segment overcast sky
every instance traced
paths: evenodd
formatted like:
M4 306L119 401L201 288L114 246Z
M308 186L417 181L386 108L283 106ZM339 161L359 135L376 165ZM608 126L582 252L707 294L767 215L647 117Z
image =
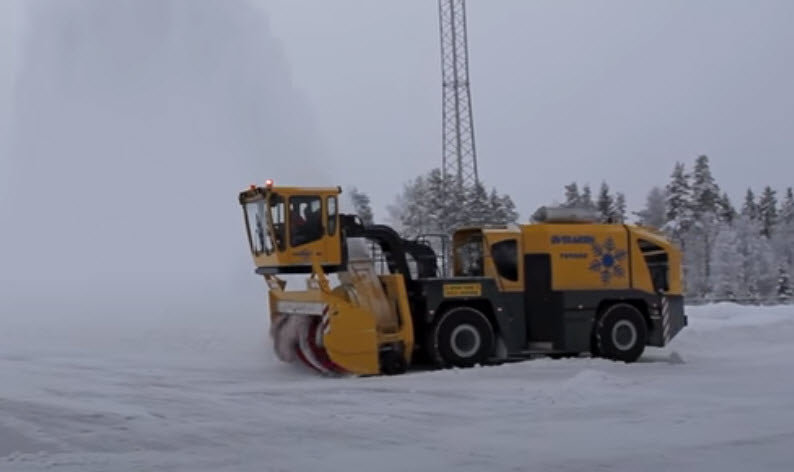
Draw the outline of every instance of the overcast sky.
M488 183L512 194L525 218L538 206L562 195L561 186L572 180L598 185L603 178L628 196L631 206L640 205L650 184L664 184L676 159L689 163L701 152L710 155L715 175L733 198L740 198L746 187L770 184L780 189L793 184L794 111L794 2L767 0L632 1L468 0L468 18L475 122L481 177ZM440 93L437 4L434 0L373 1L369 0L255 0L265 8L273 30L286 51L294 83L310 99L323 145L322 159L340 183L358 186L372 195L380 216L402 183L440 163ZM13 0L0 1L0 106L6 111L17 34L20 30ZM6 112L0 120L5 129Z
M10 115L10 103L12 91L12 86L18 49L19 32L21 20L15 0L0 1L0 174L4 170L3 165L6 161L4 157L8 149L8 130ZM0 184L5 180L0 178Z
M741 198L747 186L771 185L781 190L794 182L794 1L635 1L469 0L467 4L475 124L481 178L514 196L524 219L538 206L562 197L562 185L573 180L598 186L603 179L627 195L632 208L642 204L649 185L664 185L676 159L690 164L698 154L709 154L716 178L734 199ZM338 177L369 192L380 206L390 202L402 183L440 163L440 77L437 2L432 0L375 1L367 0L259 0L268 10L274 34L283 41L295 82L312 103L329 165L335 167Z

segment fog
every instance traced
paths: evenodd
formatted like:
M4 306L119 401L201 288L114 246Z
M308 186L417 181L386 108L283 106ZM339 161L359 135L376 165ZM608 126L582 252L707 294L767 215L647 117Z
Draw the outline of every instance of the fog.
M265 12L247 2L163 0L67 0L59 1L27 1L18 12L21 25L14 91L10 102L4 167L0 280L3 294L0 309L3 319L35 316L100 317L111 323L126 318L182 319L193 311L222 319L247 311L262 319L264 289L260 278L254 276L236 193L269 176L316 185L328 183L327 170L316 165L321 149L306 100L294 90L281 44L271 35Z

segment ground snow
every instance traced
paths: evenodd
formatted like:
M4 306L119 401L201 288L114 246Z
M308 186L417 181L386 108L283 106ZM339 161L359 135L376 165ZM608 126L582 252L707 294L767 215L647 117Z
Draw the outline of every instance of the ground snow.
M171 470L199 471L434 470L481 471L485 470L622 471L689 470L705 471L792 470L794 463L794 343L794 307L759 308L722 304L689 309L690 324L667 349L649 349L639 364L628 365L587 358L558 360L544 359L494 367L414 373L390 378L327 379L275 361L265 327L256 317L204 317L191 324L119 326L109 323L80 339L57 334L70 331L66 324L32 322L25 330L22 321L0 334L0 471L104 471Z

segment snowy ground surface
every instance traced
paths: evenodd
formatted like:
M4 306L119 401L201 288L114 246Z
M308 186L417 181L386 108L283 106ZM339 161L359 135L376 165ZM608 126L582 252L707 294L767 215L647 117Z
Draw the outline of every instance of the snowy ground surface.
M92 323L90 331L72 323L14 322L0 331L0 471L304 471L353 470L372 471L435 470L662 471L794 471L794 307L759 308L719 305L689 309L690 325L666 350L649 349L640 364L626 365L595 359L537 360L495 367L415 373L393 378L324 379L276 362L257 331L265 327L204 318L192 325Z

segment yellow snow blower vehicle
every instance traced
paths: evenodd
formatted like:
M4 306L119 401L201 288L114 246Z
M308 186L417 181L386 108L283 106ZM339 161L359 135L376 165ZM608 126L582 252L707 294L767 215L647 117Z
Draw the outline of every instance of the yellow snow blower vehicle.
M461 228L452 237L452 276L440 272L437 253L429 243L402 238L394 229L384 225L364 225L358 217L339 213L340 188L275 187L270 180L263 187L253 186L239 195L256 272L264 277L269 289L270 329L276 353L283 362L300 361L322 373L368 375L402 373L421 360L436 366L469 366L530 358L538 355L569 356L585 353L631 363L639 358L646 346L664 347L687 323L683 305L680 251L656 231L630 225L597 223L592 217L570 209L541 208L531 224ZM287 291L287 274L309 274L305 288ZM369 247L376 247L387 270L376 272Z

